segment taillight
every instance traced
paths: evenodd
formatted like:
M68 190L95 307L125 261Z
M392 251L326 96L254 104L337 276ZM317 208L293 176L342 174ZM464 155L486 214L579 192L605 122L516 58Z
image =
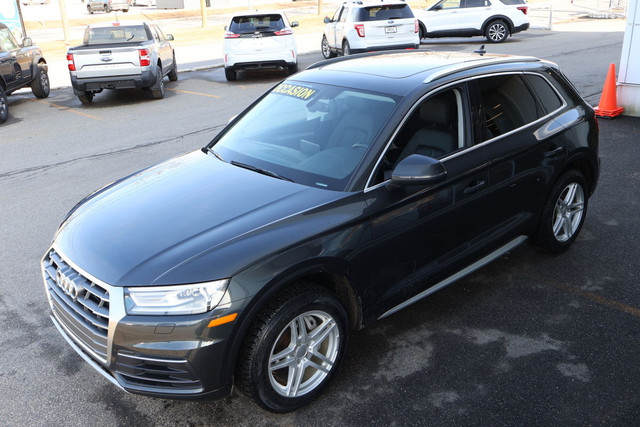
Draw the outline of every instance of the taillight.
M239 38L240 36L240 34L236 34L232 32L228 31L226 32L225 33L225 38L231 39L234 38Z
M528 6L520 6L516 8L521 11L526 15L528 14Z
M284 30L276 31L274 34L277 36L285 35L289 35L293 34L293 31L290 29L282 29Z
M414 31L415 33L419 33L420 28L419 27L419 22L416 18L414 25Z
M359 37L365 37L365 31L364 24L355 24L354 27L355 31L356 30Z
M68 68L69 71L76 71L73 54L67 54Z
M150 64L150 51L147 49L139 49L139 58L140 66L149 66Z

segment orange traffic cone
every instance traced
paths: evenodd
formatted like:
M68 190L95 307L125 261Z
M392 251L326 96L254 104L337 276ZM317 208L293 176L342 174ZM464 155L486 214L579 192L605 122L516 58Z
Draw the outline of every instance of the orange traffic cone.
M621 115L625 108L617 106L616 93L616 80L615 64L611 63L609 67L602 93L599 105L595 109L595 116L607 118L614 118Z

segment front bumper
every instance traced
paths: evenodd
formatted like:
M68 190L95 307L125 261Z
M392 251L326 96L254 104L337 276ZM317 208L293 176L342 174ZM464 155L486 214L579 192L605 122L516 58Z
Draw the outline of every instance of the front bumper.
M244 302L230 303L228 298L217 308L210 312L199 315L179 316L134 316L126 314L124 304L124 289L102 283L65 259L54 249L50 249L42 260L43 276L46 293L53 313L51 317L55 326L78 354L111 383L128 392L163 398L185 399L218 398L228 395L232 388L232 376L225 368L236 323L232 322L209 328L209 321L238 311Z

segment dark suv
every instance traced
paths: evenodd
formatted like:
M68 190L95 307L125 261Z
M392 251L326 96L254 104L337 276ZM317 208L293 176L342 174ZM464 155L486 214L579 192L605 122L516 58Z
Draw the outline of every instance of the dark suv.
M47 64L40 49L33 45L31 38L27 37L22 40L22 46L18 43L8 27L0 22L0 123L4 123L8 117L8 104L7 95L29 85L34 95L39 98L46 98L49 94L50 89Z
M585 220L588 202L599 178L598 129L593 111L553 63L529 57L400 51L326 60L278 84L231 122L203 149L169 160L104 187L80 202L66 217L41 263L54 324L77 352L111 382L128 391L152 396L176 398L220 397L228 394L234 384L266 409L283 412L293 410L314 400L335 376L346 351L350 332L390 315L487 264L528 239L552 252L565 251L575 240Z

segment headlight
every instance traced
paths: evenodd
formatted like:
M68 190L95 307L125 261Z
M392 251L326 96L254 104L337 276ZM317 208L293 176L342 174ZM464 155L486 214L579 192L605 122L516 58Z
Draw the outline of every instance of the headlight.
M140 315L184 315L205 313L218 305L226 290L228 279L211 282L174 286L140 287L129 287L124 290L125 305L127 314Z

